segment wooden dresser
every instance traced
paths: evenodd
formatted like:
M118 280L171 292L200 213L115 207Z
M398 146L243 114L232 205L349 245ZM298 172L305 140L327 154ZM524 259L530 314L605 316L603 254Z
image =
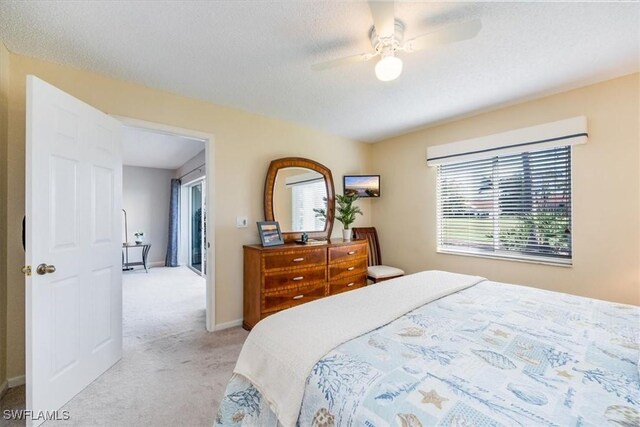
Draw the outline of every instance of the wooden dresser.
M359 288L366 285L368 248L366 240L343 241L335 239L324 243L301 245L293 243L272 247L263 247L259 245L244 245L244 312L243 327L249 330L259 321L269 315L288 308L327 296Z

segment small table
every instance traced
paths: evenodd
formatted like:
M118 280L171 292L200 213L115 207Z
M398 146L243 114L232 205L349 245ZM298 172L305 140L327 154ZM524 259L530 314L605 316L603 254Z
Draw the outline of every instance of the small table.
M133 270L132 266L143 266L146 272L148 273L148 268L147 259L151 244L145 243L140 244L130 243L123 243L122 247L125 249L122 254L122 271L129 271ZM134 262L129 262L129 249L132 248L138 248L138 247L142 248L142 261Z

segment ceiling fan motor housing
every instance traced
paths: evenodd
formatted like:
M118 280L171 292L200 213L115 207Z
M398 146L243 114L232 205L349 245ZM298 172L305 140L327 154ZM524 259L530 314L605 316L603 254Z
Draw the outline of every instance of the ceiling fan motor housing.
M388 36L381 36L377 34L375 26L372 26L370 30L369 35L372 46L376 53L382 56L393 54L398 50L404 38L405 26L403 22L396 18L394 24L395 33Z

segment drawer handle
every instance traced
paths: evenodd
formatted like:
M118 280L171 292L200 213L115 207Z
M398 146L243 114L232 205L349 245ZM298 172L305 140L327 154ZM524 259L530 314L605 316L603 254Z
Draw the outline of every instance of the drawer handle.
M295 281L298 281L303 280L304 276L297 276L299 277L295 277L291 280Z
M349 271L351 271L355 269L355 267L350 267L346 270Z
M295 262L299 262L304 261L304 258L302 257L298 258L295 258L291 261Z
M304 296L302 293L301 295L297 295L292 298L295 300L297 300L303 298Z
M350 251L349 250L348 255L352 255L356 253L356 251Z
M355 283L355 282L352 282L350 283L345 286L350 287L356 284Z

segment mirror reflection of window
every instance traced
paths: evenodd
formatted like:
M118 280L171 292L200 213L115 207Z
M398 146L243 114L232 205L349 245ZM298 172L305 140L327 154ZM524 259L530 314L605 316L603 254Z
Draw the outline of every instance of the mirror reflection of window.
M323 199L326 195L326 186L322 178L313 182L308 182L292 186L292 227L293 231L318 231L324 229L324 221L317 217L313 209L325 207L326 203Z
M274 212L274 219L279 222L282 232L308 232L321 231L325 229L325 222L315 216L314 208L326 208L326 202L322 199L327 196L326 183L322 175L310 169L293 167L280 169L277 173L273 196Z

